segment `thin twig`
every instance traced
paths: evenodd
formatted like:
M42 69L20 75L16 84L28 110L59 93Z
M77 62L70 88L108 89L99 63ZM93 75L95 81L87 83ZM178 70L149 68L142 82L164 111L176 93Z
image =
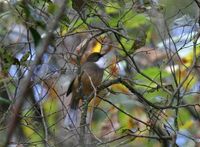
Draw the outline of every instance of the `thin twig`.
M30 66L30 69L27 75L27 76L20 80L19 84L16 90L16 95L15 97L16 101L13 106L13 108L14 110L12 115L9 120L7 137L5 142L4 145L7 146L11 140L13 133L17 125L18 121L18 115L24 102L25 97L27 90L28 90L32 75L33 75L33 72L36 66L39 62L43 54L48 48L48 46L53 35L54 30L56 29L60 18L65 10L66 4L66 0L64 0L62 5L53 21L47 27L47 33L46 37L45 37L40 49L36 50L38 51L34 60L32 66Z

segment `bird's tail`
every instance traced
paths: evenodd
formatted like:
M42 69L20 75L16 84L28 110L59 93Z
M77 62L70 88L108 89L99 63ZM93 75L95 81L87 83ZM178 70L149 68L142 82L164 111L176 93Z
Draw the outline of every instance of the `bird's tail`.
M78 118L80 114L79 111L80 113L79 106L79 99L71 99L70 106L69 104L69 109L67 111L65 119L64 124L68 129L70 129L78 127L79 120Z
M64 121L64 125L69 129L76 128L78 125L78 109L69 108L69 110L68 110Z

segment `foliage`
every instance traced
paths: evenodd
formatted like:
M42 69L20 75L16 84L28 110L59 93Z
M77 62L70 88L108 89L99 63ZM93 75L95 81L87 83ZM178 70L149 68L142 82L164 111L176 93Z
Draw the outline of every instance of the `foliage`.
M95 1L73 0L69 1L47 0L22 0L12 1L7 1L0 1L0 119L0 146L6 145L37 146L89 146L139 146L198 146L199 140L199 122L200 118L199 89L200 79L199 75L200 67L199 27L199 14L194 14L193 10L199 9L200 4L197 0L180 2L157 0L153 1L143 0L109 0ZM80 102L79 123L75 128L67 128L65 119L69 112L70 96L66 96L70 83L80 72L81 66L92 52L106 54L108 65L104 72L102 84L94 89L93 93L98 99L84 99ZM27 84L25 91L22 87Z

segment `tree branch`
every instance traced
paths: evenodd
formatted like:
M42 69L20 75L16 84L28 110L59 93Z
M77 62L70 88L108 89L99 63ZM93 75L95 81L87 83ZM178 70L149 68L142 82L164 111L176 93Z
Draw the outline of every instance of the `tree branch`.
M16 100L13 106L14 111L10 118L9 117L8 131L5 143L4 145L7 146L11 140L12 136L18 122L18 114L19 114L25 98L26 97L26 93L29 87L32 75L35 68L39 62L43 54L47 49L51 39L52 39L53 35L53 33L57 27L59 20L65 10L66 4L66 0L64 0L62 5L54 19L47 27L46 34L47 34L46 37L45 37L40 49L37 50L36 57L32 65L31 65L28 73L27 76L21 79L18 86L16 90L15 100Z

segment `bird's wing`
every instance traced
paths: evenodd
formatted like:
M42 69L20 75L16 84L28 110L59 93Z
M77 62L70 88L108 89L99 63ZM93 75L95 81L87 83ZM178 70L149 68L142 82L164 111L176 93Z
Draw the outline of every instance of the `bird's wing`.
M68 88L66 96L67 96L72 92L72 88L75 80L75 77L71 82Z

